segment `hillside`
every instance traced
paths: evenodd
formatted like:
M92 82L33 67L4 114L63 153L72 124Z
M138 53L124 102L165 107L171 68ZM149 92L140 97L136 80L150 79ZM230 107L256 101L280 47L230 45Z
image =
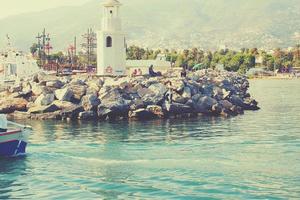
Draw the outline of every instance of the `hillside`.
M151 47L167 47L184 48L194 46L206 48L216 48L223 44L236 48L245 47L259 47L270 48L280 46L290 46L294 44L293 36L296 32L300 32L300 0L197 0L153 0L149 1L143 0L120 0L123 4L122 10L123 24L124 29L128 34L128 39L129 43ZM71 7L61 7L45 11L26 14L15 16L0 20L0 37L3 38L8 33L13 39L16 46L23 49L27 49L35 40L35 35L45 27L52 36L52 40L53 44L56 49L62 49L72 42L72 39L76 34L79 38L90 26L97 30L100 26L101 18L101 0L92 0L83 6ZM0 45L4 45L2 39Z

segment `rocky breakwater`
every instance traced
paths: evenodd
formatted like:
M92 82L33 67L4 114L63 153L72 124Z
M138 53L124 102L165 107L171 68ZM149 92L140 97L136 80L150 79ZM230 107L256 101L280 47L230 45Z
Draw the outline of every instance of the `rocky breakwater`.
M234 73L222 72L223 73L210 70L203 70L189 73L186 78L176 77L170 75L166 75L162 77L143 77L101 78L84 76L62 77L48 76L41 73L30 78L19 81L5 91L0 93L0 113L6 113L15 118L44 119L69 119L92 120L139 119L167 118L172 117L187 117L200 115L229 116L235 116L244 113L245 110L258 110L257 102L251 98L248 92L249 84L247 79Z

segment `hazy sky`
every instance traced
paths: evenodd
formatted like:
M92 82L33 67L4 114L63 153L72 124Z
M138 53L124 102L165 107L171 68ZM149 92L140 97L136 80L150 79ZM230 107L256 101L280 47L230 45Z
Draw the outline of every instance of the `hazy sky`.
M47 9L61 6L74 5L79 5L89 1L91 0L0 0L0 18L4 18L8 16L13 15L29 12L36 11L41 11Z

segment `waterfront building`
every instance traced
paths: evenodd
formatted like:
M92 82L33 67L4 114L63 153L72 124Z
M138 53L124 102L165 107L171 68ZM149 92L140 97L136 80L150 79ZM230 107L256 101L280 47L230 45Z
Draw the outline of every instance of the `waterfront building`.
M97 32L97 75L111 75L116 76L121 75L125 75L126 71L126 43L125 34L122 30L122 22L120 16L120 8L122 4L117 0L106 0L103 4L103 10L102 29Z
M153 66L155 71L166 72L172 67L172 63L171 62L166 60L166 56L163 54L158 54L156 59L150 60L127 60L126 63L126 68L127 74L131 75L132 74L136 71L140 71L143 73L139 75L148 75L149 73L149 68L151 65Z
M27 77L31 75L40 71L41 71L37 64L37 61L30 55L28 55L11 47L10 42L8 37L8 39L7 48L1 52L0 53L0 82L5 81L11 80L15 80L17 78L22 78Z

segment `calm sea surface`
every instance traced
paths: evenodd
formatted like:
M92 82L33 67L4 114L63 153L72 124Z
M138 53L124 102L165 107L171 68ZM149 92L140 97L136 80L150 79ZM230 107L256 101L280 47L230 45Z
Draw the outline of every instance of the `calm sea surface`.
M183 121L177 120L139 122L97 123L77 123L45 122L33 121L29 122L34 128L34 132L31 136L27 157L18 159L0 160L0 199L300 199L300 80L256 80L251 82L251 93L259 102L262 109L257 112L248 112L244 115L229 119L217 118L200 118Z

